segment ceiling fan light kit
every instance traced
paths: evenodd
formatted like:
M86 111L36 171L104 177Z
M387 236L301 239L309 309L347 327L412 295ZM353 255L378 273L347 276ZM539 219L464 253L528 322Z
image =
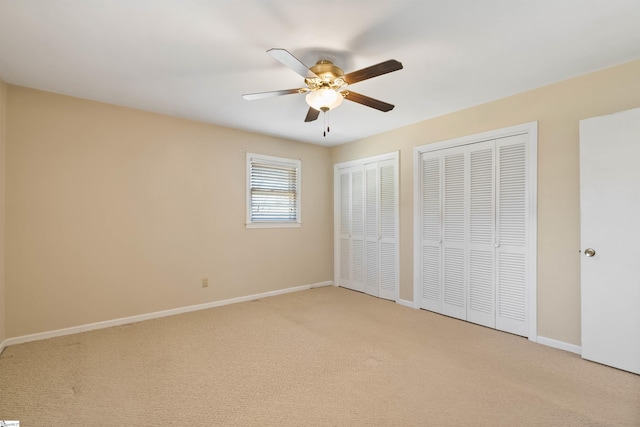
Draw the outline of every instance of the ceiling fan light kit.
M333 109L339 106L342 102L344 98L342 93L329 88L321 88L310 91L306 96L306 101L308 105L316 110L325 112Z
M335 108L341 104L344 98L344 94L340 90L347 85L343 78L344 72L330 61L326 60L319 60L316 65L310 68L310 71L314 73L317 77L306 78L305 82L309 91L306 97L307 104L312 108L319 111L326 112Z
M316 121L320 111L327 112L339 106L345 99L385 112L392 110L394 105L344 89L349 85L374 77L402 69L402 64L395 60L389 60L345 75L342 69L334 65L330 60L320 60L313 66L308 68L294 56L285 49L274 48L267 51L271 56L303 77L306 87L300 88L248 94L244 94L243 98L247 100L253 100L298 93L307 93L305 100L310 107L304 122Z

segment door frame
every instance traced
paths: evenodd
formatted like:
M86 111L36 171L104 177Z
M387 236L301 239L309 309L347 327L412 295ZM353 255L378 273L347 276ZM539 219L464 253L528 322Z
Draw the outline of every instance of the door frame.
M339 287L339 249L340 237L339 208L340 204L339 171L341 169L356 166L363 166L363 171L365 164L389 160L395 160L395 182L396 204L394 213L396 220L395 226L397 234L398 244L396 250L396 278L395 303L399 301L399 285L400 281L399 260L400 233L399 222L399 204L400 192L399 177L400 173L399 166L399 150L387 153L353 160L340 163L334 164L333 184L334 200L334 235L334 285Z
M414 184L413 196L414 202L414 219L413 230L414 249L413 253L414 267L413 307L419 309L420 281L420 270L421 244L419 239L421 226L420 219L421 206L420 187L420 158L422 153L477 143L517 135L527 135L527 155L528 163L526 172L529 180L529 191L527 195L528 209L528 221L527 225L528 235L527 248L528 322L528 339L537 343L537 171L538 122L534 121L514 126L442 141L414 147Z

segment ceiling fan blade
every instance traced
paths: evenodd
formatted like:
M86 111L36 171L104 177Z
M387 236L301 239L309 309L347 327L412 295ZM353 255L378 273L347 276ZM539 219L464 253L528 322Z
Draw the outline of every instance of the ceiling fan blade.
M241 96L246 100L253 100L269 98L284 95L300 93L307 91L303 88L301 89L293 89L281 90L265 92L258 93L244 94Z
M318 76L313 72L305 65L289 52L287 50L279 48L274 48L267 50L267 53L280 62L284 65L291 69L305 78L313 78Z
M375 77L388 73L403 69L403 64L396 60L389 60L384 62L359 70L346 74L343 78L348 84L352 84Z
M345 99L379 110L384 112L388 112L394 108L394 105L385 102L363 95L350 91L349 90L345 97Z
M307 115L305 119L305 122L309 122L314 121L319 117L320 111L316 110L315 109L310 107L308 111Z

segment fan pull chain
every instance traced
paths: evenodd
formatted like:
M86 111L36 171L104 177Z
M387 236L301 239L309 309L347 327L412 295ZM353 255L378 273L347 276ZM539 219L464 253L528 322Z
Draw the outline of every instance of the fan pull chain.
M329 119L328 114L330 110L326 109L323 109L324 128L327 130L323 131L323 137L326 137L326 134L330 132L329 121Z
M320 110L323 114L324 125L323 128L323 137L326 137L326 135L330 130L328 123L328 112L331 110L327 107L321 107Z
M326 130L324 133L325 138L326 137L326 133L329 131L328 120L328 116L327 118L328 112L325 112L324 115L324 123Z

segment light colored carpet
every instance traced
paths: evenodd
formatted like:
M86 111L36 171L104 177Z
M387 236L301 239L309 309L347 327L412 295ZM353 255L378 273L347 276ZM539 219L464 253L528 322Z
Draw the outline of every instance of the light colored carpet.
M640 425L640 376L582 360L578 355L531 343L526 339L335 287L326 287L107 329L8 347L0 357L0 419L21 420L21 426L154 426L271 425L276 426L373 425L502 426L531 425L558 426Z

